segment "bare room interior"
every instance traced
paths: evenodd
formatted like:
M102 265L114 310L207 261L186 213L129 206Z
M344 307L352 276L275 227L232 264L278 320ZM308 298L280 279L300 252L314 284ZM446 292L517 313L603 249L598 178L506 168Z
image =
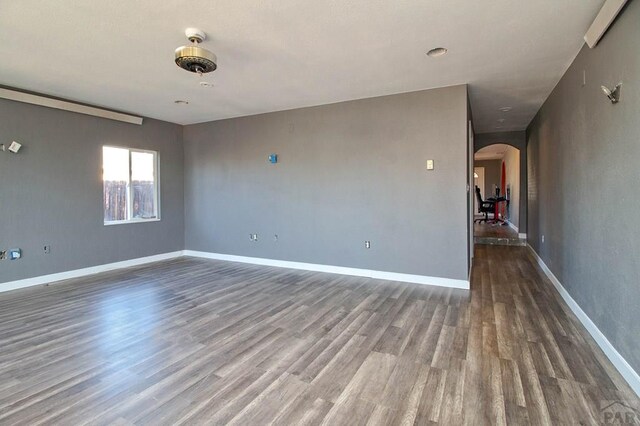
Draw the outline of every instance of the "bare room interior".
M634 0L492 1L235 1L103 2L11 0L0 3L0 284L0 425L567 425L640 424L640 223L640 172L640 1Z

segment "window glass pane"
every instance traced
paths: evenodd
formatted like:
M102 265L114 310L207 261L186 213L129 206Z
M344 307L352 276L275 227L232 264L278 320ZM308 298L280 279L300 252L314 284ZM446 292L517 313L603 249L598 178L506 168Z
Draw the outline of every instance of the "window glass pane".
M108 221L127 220L128 213L127 199L129 180L129 151L125 149L109 147L103 147L103 171L104 221Z
M132 203L132 218L143 218L148 219L157 217L156 208L155 172L156 162L156 157L154 153L138 152L131 152L131 164L132 194L133 198Z

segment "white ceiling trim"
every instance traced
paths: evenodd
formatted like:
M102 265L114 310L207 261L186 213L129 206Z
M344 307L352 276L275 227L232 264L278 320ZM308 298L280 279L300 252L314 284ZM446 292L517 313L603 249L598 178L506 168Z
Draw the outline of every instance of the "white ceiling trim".
M0 88L0 98L41 106L89 115L133 124L142 125L143 118L113 111L93 107L65 101L3 88Z

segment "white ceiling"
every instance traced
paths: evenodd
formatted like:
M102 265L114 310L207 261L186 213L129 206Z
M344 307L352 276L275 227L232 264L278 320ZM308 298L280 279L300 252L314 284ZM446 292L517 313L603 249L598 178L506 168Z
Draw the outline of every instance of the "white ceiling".
M486 160L503 159L506 152L510 145L502 144L493 144L495 145L490 145L479 150L474 154L474 160Z
M604 0L290 0L119 0L97 1L69 0L5 0L0 5L0 84L183 124L205 121L465 83L469 83L476 133L524 129L582 46L582 38ZM186 43L184 28L198 26L210 36L202 45L217 54L219 69L203 78L216 84L214 88L200 88L200 78L178 68L173 61L174 49ZM429 59L424 52L439 45L449 49L447 56ZM174 105L176 99L188 99L189 106ZM497 110L505 105L514 108L507 114Z

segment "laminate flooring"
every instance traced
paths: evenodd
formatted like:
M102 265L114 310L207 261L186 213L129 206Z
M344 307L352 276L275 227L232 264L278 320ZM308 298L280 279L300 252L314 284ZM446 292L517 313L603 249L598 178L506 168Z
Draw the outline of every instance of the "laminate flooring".
M474 223L474 236L479 237L507 238L518 238L518 234L515 230L508 226L501 224L496 224L488 223L482 222L484 223Z
M638 400L542 274L523 247L477 246L471 291L192 258L184 258L80 278L51 285L0 294L0 424L120 424L232 424L419 425L546 424L600 424L602 406L609 401L619 401L638 410Z

